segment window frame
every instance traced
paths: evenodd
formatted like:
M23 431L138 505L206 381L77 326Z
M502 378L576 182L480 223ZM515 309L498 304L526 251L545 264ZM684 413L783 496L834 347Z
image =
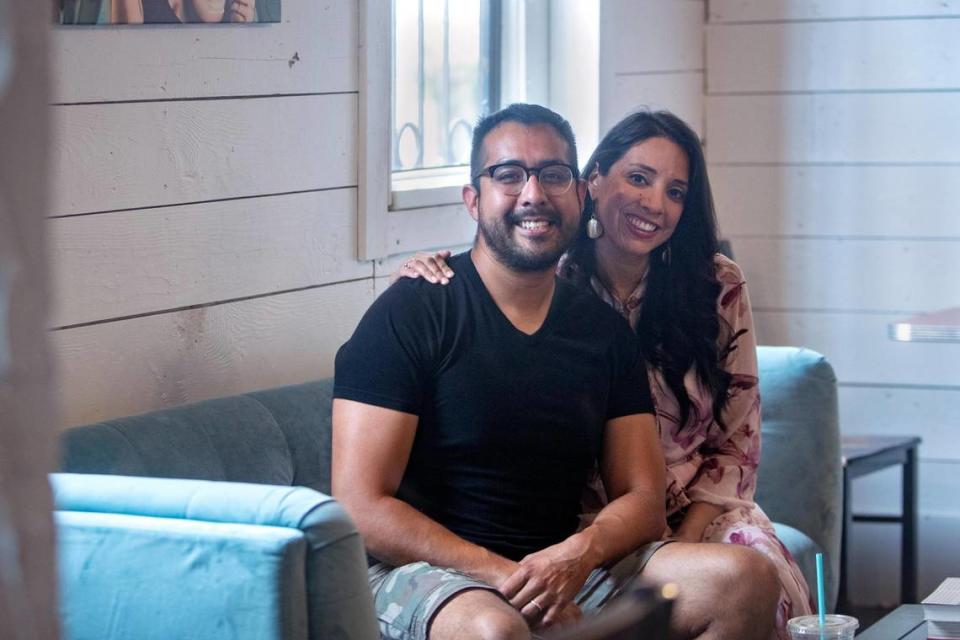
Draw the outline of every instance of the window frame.
M429 247L456 247L471 243L476 224L464 213L461 194L465 181L462 174L438 185L409 189L394 189L391 158L393 2L382 0L359 0L358 189L358 257L362 260L379 260ZM513 73L508 77L501 66L499 96L501 104L519 101L550 104L561 113L570 114L583 107L569 102L571 95L582 101L596 95L595 102L585 110L592 113L588 118L569 118L576 128L581 129L581 120L593 129L592 137L596 137L599 94L596 77L589 79L595 89L587 89L581 78L574 78L566 71L584 49L592 47L595 59L589 73L599 73L595 33L580 42L551 42L551 33L557 30L555 23L568 19L566 4L552 0L514 0L503 2L499 9L502 28L500 37L501 65L508 65ZM541 71L528 74L527 68Z

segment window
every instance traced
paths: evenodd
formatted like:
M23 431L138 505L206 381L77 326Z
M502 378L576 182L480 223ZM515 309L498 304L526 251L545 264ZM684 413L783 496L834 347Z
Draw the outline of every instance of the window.
M596 142L599 6L597 0L360 0L361 16L359 246L360 259L382 258L420 248L463 244L472 238L472 223L459 213L462 185L469 181L469 157L473 126L479 117L514 101L536 102L552 107L572 121L582 147Z

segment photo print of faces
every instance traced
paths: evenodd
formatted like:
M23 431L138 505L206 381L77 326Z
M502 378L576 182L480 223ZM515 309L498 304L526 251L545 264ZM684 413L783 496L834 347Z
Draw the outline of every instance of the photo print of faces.
M267 23L280 21L280 0L61 0L60 21L64 25L162 24L205 23Z

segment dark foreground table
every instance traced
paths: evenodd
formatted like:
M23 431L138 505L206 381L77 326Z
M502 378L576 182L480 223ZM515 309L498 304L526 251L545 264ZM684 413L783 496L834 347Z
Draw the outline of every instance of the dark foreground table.
M901 606L877 622L864 632L856 636L858 640L927 640L929 636L923 605L909 604ZM958 637L951 634L937 637Z

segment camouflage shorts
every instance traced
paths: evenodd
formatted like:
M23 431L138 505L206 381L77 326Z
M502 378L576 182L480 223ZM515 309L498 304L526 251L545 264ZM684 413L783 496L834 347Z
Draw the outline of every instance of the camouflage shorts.
M395 568L382 563L377 563L368 568L368 577L373 594L382 638L392 640L425 640L433 618L445 603L461 592L474 589L487 590L499 595L498 591L489 585L455 570L435 567L425 562L418 562ZM611 567L593 570L575 599L584 614L598 611L617 596L637 578L650 558L666 541L657 541L640 548Z

